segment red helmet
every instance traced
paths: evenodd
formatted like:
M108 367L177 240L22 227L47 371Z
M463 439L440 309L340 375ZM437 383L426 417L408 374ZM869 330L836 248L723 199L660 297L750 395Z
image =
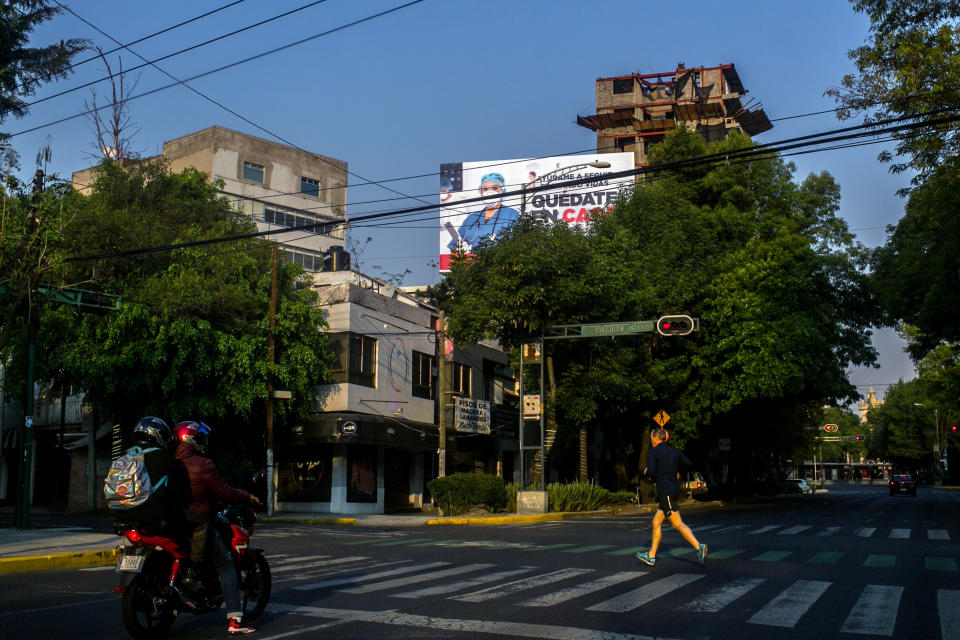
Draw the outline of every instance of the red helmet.
M208 440L211 430L209 426L201 422L191 421L182 421L175 426L174 431L174 437L181 442L193 445L196 450L202 454L206 454L208 445Z

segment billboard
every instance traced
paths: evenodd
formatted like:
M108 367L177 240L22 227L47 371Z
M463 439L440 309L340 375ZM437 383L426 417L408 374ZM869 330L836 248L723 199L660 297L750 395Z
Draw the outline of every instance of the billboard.
M474 244L487 237L494 239L517 220L522 210L538 219L581 226L588 224L591 213L597 209L610 210L623 188L633 185L633 176L609 180L608 174L634 169L634 154L629 152L492 161L447 163L441 165L440 203L439 266L441 272L449 271L452 250L459 244L468 254ZM579 179L591 179L586 183L564 188L549 189L548 185ZM610 167L591 167L590 163L608 163Z

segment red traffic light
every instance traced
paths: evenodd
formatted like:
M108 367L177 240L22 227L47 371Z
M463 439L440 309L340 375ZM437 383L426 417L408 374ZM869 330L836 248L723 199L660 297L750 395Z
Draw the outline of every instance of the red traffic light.
M670 315L659 318L657 322L657 330L661 335L668 336L683 336L688 335L694 331L695 327L695 321L688 315Z
M855 437L855 441L861 441L863 438L863 436L861 435L856 435Z
M957 425L952 425L951 428L951 432L956 433L957 431Z

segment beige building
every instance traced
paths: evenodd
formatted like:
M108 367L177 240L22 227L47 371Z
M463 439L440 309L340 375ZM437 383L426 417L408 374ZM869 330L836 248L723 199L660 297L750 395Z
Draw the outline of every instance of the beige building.
M870 387L864 399L858 403L858 410L861 423L865 423L867 420L867 415L870 410L879 406L883 403L877 395L873 387Z
M731 129L741 130L751 136L770 130L772 126L764 111L750 100L743 102L746 93L733 64L710 67L687 68L680 63L675 71L602 78L596 80L596 114L577 117L577 124L596 132L598 153L633 152L636 167L646 166L649 146L663 140L666 132L681 124L701 134L707 142L723 140Z
M190 166L223 183L221 193L232 201L239 210L251 216L260 231L318 225L313 227L270 236L281 244L286 258L301 265L310 272L323 269L324 253L335 245L343 245L347 222L345 209L347 182L347 163L339 160L217 126L213 126L163 143L162 154L176 173ZM82 191L91 181L91 168L73 173L73 186Z

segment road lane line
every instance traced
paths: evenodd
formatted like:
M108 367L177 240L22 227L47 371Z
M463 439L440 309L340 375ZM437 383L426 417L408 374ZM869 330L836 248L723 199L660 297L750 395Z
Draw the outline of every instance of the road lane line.
M478 571L495 566L491 564L478 563L465 565L403 577L356 587L350 587L337 590L345 593L360 594L370 593L436 580L456 575Z
M841 628L841 632L850 633L892 636L903 591L903 586L866 585Z
M333 566L335 565L366 560L369 558L363 556L351 556L340 558L334 558L296 565L288 565L275 568L271 565L271 573L275 574L287 572L301 572L319 567Z
M782 525L767 525L755 530L747 532L746 536L747 535L760 535L771 531L780 527Z
M841 527L827 527L815 533L815 535L820 536L833 536L841 530Z
M958 567L955 559L950 557L930 557L924 556L924 568L928 570L951 571L957 571Z
M937 592L937 605L940 622L941 634L941 640L960 640L960 590L946 589L939 589Z
M815 554L805 562L811 564L836 564L843 556L845 552L835 552L830 551L826 552L820 552Z
M606 576L566 589L551 593L519 603L521 606L534 607L548 607L592 593L626 581L632 580L649 573L645 571L627 571Z
M907 528L894 528L889 535L889 539L909 539L911 534L911 529Z
M801 525L797 526L791 527L782 531L778 532L778 535L795 535L812 528L812 525Z
M349 577L332 579L314 583L292 586L291 590L306 591L320 589L322 588L369 581L392 576L440 567L447 566L451 563L445 562L433 562L417 565L407 566L389 570Z
M866 527L864 528L860 528L854 531L853 535L857 537L871 537L876 530L876 528L870 527Z
M415 543L431 541L435 539L429 538L399 538L401 539L390 540L379 542L373 542L369 546L380 547L413 544Z
M482 602L509 595L528 589L550 584L588 573L592 573L594 569L578 568L569 568L529 577L501 585L454 597L452 599L465 602Z
M711 533L714 534L729 533L745 529L748 525L734 525L725 527L723 527L715 530Z
M695 600L680 606L676 610L709 613L716 613L732 602L741 597L756 587L765 582L763 578L740 578L713 590Z
M928 540L944 540L948 541L951 539L946 529L928 529L927 534Z
M792 551L781 550L777 551L768 551L752 558L750 560L761 562L778 562L793 554Z
M545 640L679 640L658 636L627 634L575 627L502 621L446 618L401 613L394 610L380 611L367 611L348 609L335 609L270 603L268 611L279 614L300 614L305 616L336 619L344 623L359 622L421 628L431 631L461 633L471 635L486 634L520 638L531 638ZM260 640L272 640L290 635L265 636ZM310 629L302 629L300 633L309 633Z
M892 568L896 565L897 556L888 554L869 554L863 565L863 566L872 567Z
M451 593L501 580L534 570L538 567L527 566L516 569L481 575L466 580L434 586L407 592L392 594L392 597L415 599Z
M791 585L750 618L746 622L770 626L793 628L799 620L822 595L832 583L824 581L798 580Z
M623 613L633 610L688 584L705 577L705 574L674 574L587 608L586 610L616 613Z

